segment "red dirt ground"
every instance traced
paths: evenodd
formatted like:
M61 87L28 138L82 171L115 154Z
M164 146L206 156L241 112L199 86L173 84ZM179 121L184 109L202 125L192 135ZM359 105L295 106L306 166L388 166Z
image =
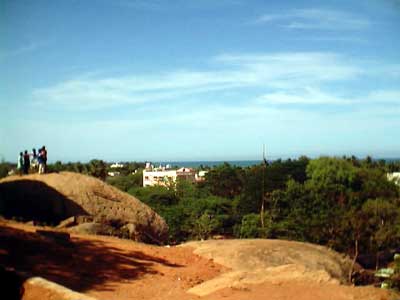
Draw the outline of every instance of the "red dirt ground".
M31 276L39 276L55 282L78 292L100 299L163 299L167 300L178 299L192 300L196 299L213 300L231 299L236 300L246 299L259 300L263 299L330 300L355 300L360 299L383 300L396 299L386 291L370 287L357 288L332 284L303 281L297 281L276 284L266 283L240 288L226 288L204 297L200 297L186 293L188 289L200 283L213 278L228 270L212 261L193 254L192 249L185 247L158 247L110 237L79 235L71 234L71 244L61 244L42 237L35 233L36 227L3 221L0 225L0 264ZM40 287L26 284L24 300L57 300L61 299L57 293L48 291Z

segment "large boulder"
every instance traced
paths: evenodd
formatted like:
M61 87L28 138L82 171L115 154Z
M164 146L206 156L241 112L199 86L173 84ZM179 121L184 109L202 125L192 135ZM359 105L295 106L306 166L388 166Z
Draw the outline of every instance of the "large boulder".
M250 285L255 285L267 282L277 285L299 281L313 282L313 284L332 284L346 283L351 266L351 259L325 247L306 243L282 240L252 239L244 240L209 240L201 242L190 242L180 246L193 248L195 254L212 260L228 268L228 271L213 279L191 288L188 292L199 296L204 296L221 289L231 287L239 289L246 289Z
M69 217L87 215L93 217L93 222L111 225L117 229L121 228L125 234L129 233L130 238L139 241L155 243L161 243L166 240L168 233L168 227L165 221L149 207L134 197L115 188L93 177L71 172L63 172L42 175L12 176L0 180L0 215L10 218L15 218L25 220L33 220L49 224L56 225Z

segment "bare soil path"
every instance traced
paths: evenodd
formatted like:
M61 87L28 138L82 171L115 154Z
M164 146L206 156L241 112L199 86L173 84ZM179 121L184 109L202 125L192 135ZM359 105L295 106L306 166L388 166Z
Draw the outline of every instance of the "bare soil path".
M198 299L211 300L234 299L232 300L249 299L259 300L263 299L330 300L356 300L360 299L383 300L397 299L386 291L370 287L355 288L328 281L319 282L300 277L289 280L254 283L245 282L241 285L228 285L202 297L186 292L191 288L233 271L235 266L222 266L216 257L211 259L205 254L194 254L195 246L175 247L158 247L110 237L71 234L71 243L61 244L34 233L37 227L5 221L0 224L0 264L24 273L29 277L39 276L96 299L164 299L168 300L177 299L191 300ZM24 300L63 300L57 293L26 283ZM236 247L232 244L228 247Z

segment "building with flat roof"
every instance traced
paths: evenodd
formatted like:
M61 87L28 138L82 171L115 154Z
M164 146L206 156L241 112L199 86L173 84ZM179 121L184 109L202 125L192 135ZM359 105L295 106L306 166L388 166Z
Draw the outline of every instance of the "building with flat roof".
M149 164L147 168L143 172L143 187L150 186L157 186L155 185L168 186L174 183L179 179L188 181L193 183L197 181L199 177L195 169L189 168L184 167L177 170L173 170L165 168L154 168Z
M113 163L115 164L111 164L110 167L111 168L122 168L125 166L121 163Z
M155 185L167 186L172 183L175 182L177 177L176 170L161 170L155 169L153 170L144 170L143 173L143 187L150 186L157 186Z
M391 173L387 173L387 177L389 181L393 181L395 184L400 185L400 172L395 172Z

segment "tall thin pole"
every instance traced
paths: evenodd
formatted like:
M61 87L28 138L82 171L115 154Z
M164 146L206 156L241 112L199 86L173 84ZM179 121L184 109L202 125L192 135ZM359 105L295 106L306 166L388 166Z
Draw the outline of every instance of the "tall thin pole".
M266 168L265 149L265 144L263 144L263 160L262 165L263 163L262 172L262 183L261 192L262 190L261 197L261 207L260 214L261 224L261 228L265 229L264 228L265 226L264 222L265 208L265 172Z

